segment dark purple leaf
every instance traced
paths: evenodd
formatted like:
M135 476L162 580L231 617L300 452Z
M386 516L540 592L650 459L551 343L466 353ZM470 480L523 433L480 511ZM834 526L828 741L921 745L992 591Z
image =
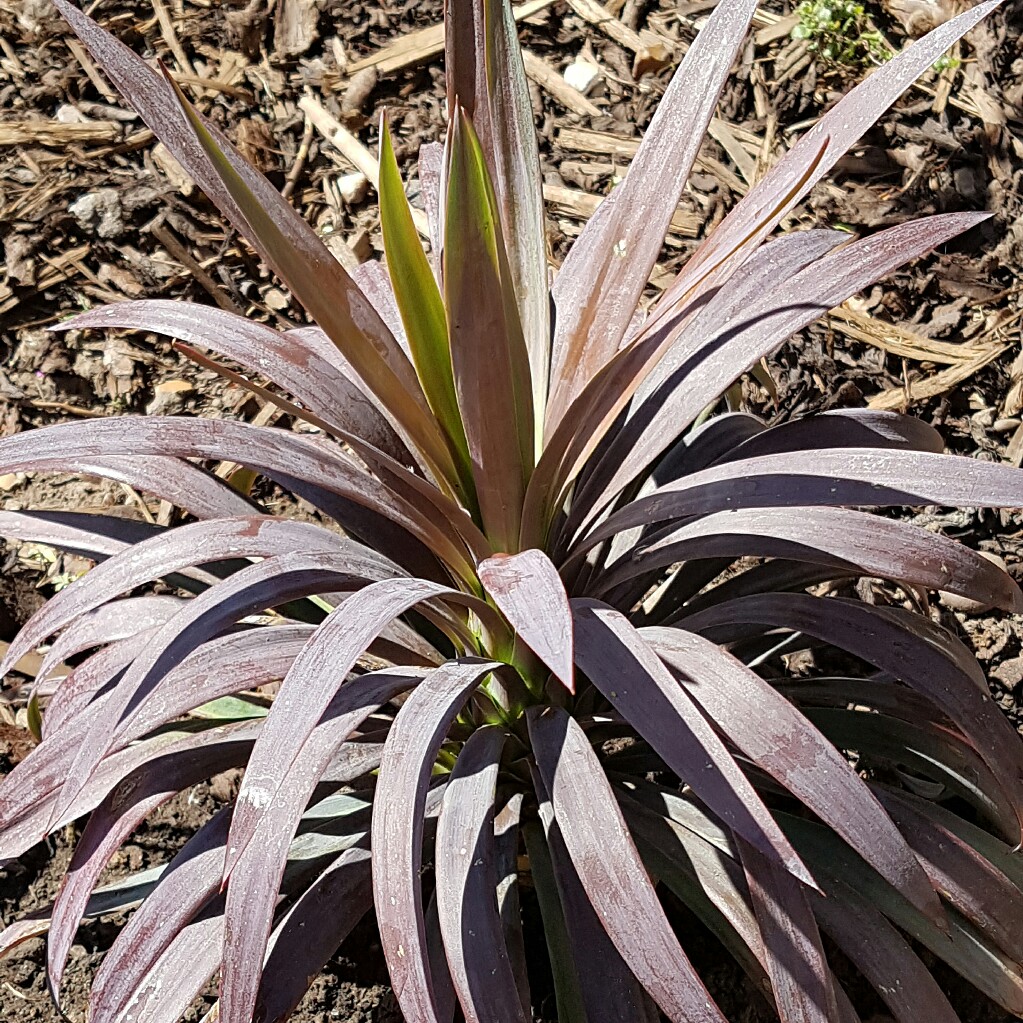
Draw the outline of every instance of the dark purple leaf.
M166 865L160 865L128 876L110 884L95 889L84 910L83 917L87 919L128 912L136 907L153 893ZM0 959L12 950L26 941L45 935L50 926L52 906L31 912L6 926L0 933Z
M908 844L845 757L802 714L755 673L705 638L677 629L643 629L641 635L672 668L687 691L738 749L795 795L857 850L881 875L925 911L935 912L935 894Z
M343 681L365 649L392 620L424 601L439 598L470 604L488 627L500 625L491 609L479 601L425 580L402 579L373 584L354 594L330 614L318 628L315 643L307 646L284 680L248 766L232 828L232 851L225 869L229 876L235 858L242 852L295 759Z
M605 596L617 585L642 577L657 581L659 571L679 562L712 558L755 556L808 561L844 574L882 577L990 602L1006 610L1023 611L1023 592L1005 570L958 542L909 523L842 508L812 507L804 508L749 508L715 513L678 528L623 559L597 580L594 596Z
M598 526L577 549L576 553L626 528L727 510L761 507L826 506L860 506L937 505L983 507L1018 507L1023 505L1023 476L1014 468L965 457L889 449L835 449L779 453L717 465L681 479L627 505Z
M550 796L555 820L562 822L560 832L586 894L622 958L668 1017L676 1023L724 1023L724 1019L677 942L634 845L606 777L580 726L563 711L553 707L526 711L536 763ZM602 808L599 815L593 814L593 806Z
M813 910L824 929L880 995L899 1023L919 1023L923 1018L932 1023L960 1023L959 1018L932 976L901 934L865 899L859 897L853 889L838 880L828 884L827 897L813 897Z
M526 1021L505 941L497 898L498 879L495 862L495 800L497 777L506 736L500 728L494 726L478 729L462 747L448 782L438 824L435 863L439 919L452 979L468 1023L495 1019Z
M283 430L262 428L235 421L151 416L147 417L121 417L60 425L0 440L0 465L3 471L32 471L40 465L76 472L91 459L115 453L149 456L172 453L178 457L236 461L274 478L300 495L321 490L336 494L387 519L421 541L453 568L471 576L472 569L464 547L451 521L441 519L436 510L437 495L434 502L411 504L364 470L336 446L328 446ZM491 553L488 545L481 556Z
M696 792L726 824L803 881L813 885L813 879L775 823L769 811L703 715L640 634L619 612L594 602L575 599L572 603L577 635L576 658L580 669L677 775Z
M264 177L247 165L224 136L195 113L168 76L162 76L65 0L55 0L59 9L102 68L192 177L228 218L250 240L356 369L360 379L406 428L414 443L451 480L449 457L410 363L374 309L312 230Z
M1023 947L1023 893L1005 875L969 844L882 786L875 786L874 791L919 857L934 886L983 933L997 943L1010 956L1017 955Z
M157 962L178 934L217 892L222 874L223 855L230 821L230 808L225 807L197 831L168 864L156 890L131 917L103 959L92 984L89 1004L92 1019L116 1019L141 980Z
M423 903L419 872L421 866L425 803L433 765L449 727L470 694L487 674L500 668L499 663L469 658L453 661L431 672L406 700L392 725L382 762L375 796L372 825L373 889L380 936L395 995L406 1018L431 1023L444 1023L435 1001L433 980L427 952Z
M800 631L851 652L927 696L953 720L997 778L1009 798L1018 820L1023 824L1023 745L989 694L984 676L969 650L949 633L920 615L893 608L876 608L858 601L839 599L832 601L801 594L774 594L745 597L698 613L685 620L686 629L702 632L715 621L740 622L744 621Z
M55 813L62 816L104 756L126 732L143 701L182 658L241 619L276 603L282 603L344 584L360 586L380 572L376 556L362 557L359 548L353 544L350 553L309 555L295 554L274 556L244 569L184 604L183 610L160 629L149 646L138 655L106 702L92 732L82 742L55 806ZM329 698L319 710L321 714Z
M922 219L893 227L830 252L800 272L783 279L776 288L761 289L759 295L737 308L731 321L722 321L709 309L694 317L684 337L671 323L647 324L650 337L637 340L636 344L662 345L672 352L673 371L646 397L604 456L614 473L599 498L595 494L589 503L598 510L634 478L742 374L776 349L787 337L886 274L980 222L985 215L963 213Z
M47 975L55 1000L59 1005L59 992L67 956L92 890L110 858L147 815L180 791L206 778L243 763L258 730L258 724L245 722L197 733L190 742L181 742L178 752L170 752L137 768L119 782L93 812L77 846L55 902L47 949Z
M726 0L716 5L705 26L690 47L660 102L623 182L605 199L573 245L552 287L557 314L551 353L552 392L547 417L548 437L586 385L618 350L661 249L666 232L715 109L717 100L756 7L752 0Z
M164 623L181 608L183 602L180 598L163 595L151 595L111 601L75 618L51 644L44 656L36 676L37 682L47 679L64 660L89 649L145 633Z
M0 677L22 656L45 641L47 637L118 596L142 584L196 565L247 557L269 557L297 550L310 553L343 553L347 550L360 559L375 559L381 571L397 575L401 570L381 556L315 525L266 516L249 517L188 524L133 545L99 565L58 593L34 615L16 637L0 666Z
M322 872L285 915L271 937L269 954L263 968L253 1019L261 1023L281 1023L289 1017L307 991L310 981L325 965L353 928L372 906L370 854L366 849L356 846L346 850Z
M538 770L533 766L532 775L538 801L539 824L528 823L524 829L531 877L541 908L548 951L555 982L559 1019L585 1019L590 1023L615 1023L626 1019L640 1023L654 1023L661 1018L656 1006L618 952L581 883L566 846L548 794Z
M737 843L760 930L763 936L767 963L780 1019L784 1023L828 1023L836 1018L838 1013L831 972L826 959L817 926L808 899L810 891L787 871L739 837Z

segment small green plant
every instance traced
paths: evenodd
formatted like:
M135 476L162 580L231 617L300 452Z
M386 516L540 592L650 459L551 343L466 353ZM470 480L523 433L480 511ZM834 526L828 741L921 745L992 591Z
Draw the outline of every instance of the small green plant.
M851 0L805 0L795 9L800 21L792 30L792 38L806 40L810 49L826 60L849 67L858 68L879 65L890 59L892 52L879 32L870 28L864 6Z

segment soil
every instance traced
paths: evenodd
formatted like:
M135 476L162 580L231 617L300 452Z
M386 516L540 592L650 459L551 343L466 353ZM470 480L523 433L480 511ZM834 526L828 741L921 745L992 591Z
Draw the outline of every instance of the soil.
M163 339L145 335L49 334L45 326L82 307L143 296L213 302L283 328L303 322L303 313L177 169L94 67L84 67L64 25L46 0L0 0L0 130L11 128L11 144L0 148L0 437L65 419L144 411L252 418L263 413L258 403L186 360ZM769 364L775 395L750 379L743 385L746 407L781 420L841 404L905 409L938 426L955 452L1018 465L1023 461L1023 357L1020 353L1023 253L1023 4L1014 0L992 15L953 54L959 64L924 76L792 216L789 227L840 226L862 233L934 212L987 209L995 214L988 222L888 279L788 344ZM441 19L441 0L170 0L162 20L120 0L95 0L88 11L135 50L163 58L198 104L291 199L344 261L380 256L381 238L373 195L344 199L339 188L353 169L317 132L307 133L299 99L309 94L374 150L380 113L386 107L413 202L417 193L415 153L442 133L443 91L438 57L395 70L358 70L360 60ZM717 109L726 129L706 143L652 288L678 267L757 175L867 69L829 64L789 36L791 3L769 0ZM589 114L569 111L545 89L531 85L548 187L564 191L549 220L553 251L559 256L598 197L608 192L625 158L595 151L594 130L627 139L641 136L674 66L636 68L632 53L559 0L520 26L527 48L557 72L580 57L598 68ZM295 1018L303 1023L389 1023L399 1018L369 921L349 940L312 988ZM1017 728L1023 725L1023 623L964 611L944 608L945 622L971 643L989 674L997 700ZM2 507L85 508L167 522L171 513L123 486L65 477L31 479L0 476ZM0 543L0 641L7 641L43 598L81 566L49 551ZM226 796L224 782L215 780L184 793L153 816L111 864L110 877L164 861ZM39 846L0 875L0 914L5 922L46 903L56 890L76 835L68 831ZM59 1019L45 989L43 942L36 939L0 964L0 1022L50 1023ZM1018 515L965 510L927 518L972 547L1000 555L1017 578L1023 577L1023 525ZM689 41L714 0L621 0L609 4L625 24L671 42ZM121 921L107 918L81 928L63 994L68 1019L82 1020L89 977ZM734 1021L762 1019L736 972L721 966L710 937L697 942L695 956ZM871 0L869 24L898 48L922 26L906 0ZM994 1023L1005 1018L960 981L941 975L966 1023ZM0 773L28 750L25 730L0 719ZM864 994L864 1019L882 1008ZM212 995L187 1018L199 1020Z

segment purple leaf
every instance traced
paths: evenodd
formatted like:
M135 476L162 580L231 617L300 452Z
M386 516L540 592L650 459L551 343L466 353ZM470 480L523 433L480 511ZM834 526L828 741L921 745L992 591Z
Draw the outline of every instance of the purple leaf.
M697 793L727 825L804 882L814 885L813 879L775 823L761 799L697 707L640 634L620 613L599 603L577 599L572 601L577 636L576 657L580 669L676 774Z
M296 550L325 553L351 551L372 559L372 552L315 525L266 516L249 517L188 524L133 545L99 565L58 593L35 613L15 639L0 666L0 677L22 656L45 641L47 637L118 596L142 584L174 573L189 567L223 560L250 557L269 557ZM383 571L389 566L392 575L401 570L377 554L375 558Z
M889 449L833 449L777 453L713 466L667 485L625 506L592 531L574 553L627 528L734 509L759 507L838 506L874 507L932 505L983 507L1018 507L1023 505L1023 478L1017 469L965 457Z
M1023 892L978 851L891 791L881 786L874 786L874 791L919 857L934 886L985 935L994 941L1010 956L1017 955L1023 947Z
M350 553L307 555L295 554L274 556L246 568L189 601L180 612L158 631L151 644L138 655L104 705L93 732L86 736L79 749L54 808L56 816L63 814L104 756L129 727L141 703L177 663L207 640L220 634L238 620L268 607L342 584L358 586L377 575L380 566L375 556L363 558L357 545L352 545Z
M347 671L342 662L326 681L340 688L320 722L315 727L281 781L273 800L249 781L251 767L247 771L235 806L238 820L247 801L264 810L251 836L239 837L234 823L227 841L230 855L223 868L230 871L225 914L225 958L221 987L221 1019L226 1023L247 1023L253 1017L265 952L272 924L273 912L290 844L311 794L338 747L381 705L419 681L420 673L373 672L344 683ZM306 655L301 653L290 676L294 687ZM318 633L307 647L313 649L322 641Z
M555 820L561 822L561 834L587 896L619 953L645 989L674 1023L724 1023L724 1019L677 942L630 836L607 779L580 726L561 709L531 707L526 714L536 763L551 798ZM592 813L594 806L602 808L599 816Z
M547 435L551 434L585 386L618 350L663 244L663 240L733 62L756 6L751 0L725 0L715 6L705 26L691 46L660 101L626 177L603 202L572 247L552 287L557 313L551 358L552 392L547 417Z
M661 1014L625 962L610 938L582 884L567 849L547 791L537 768L531 769L538 802L539 824L528 823L524 829L531 876L540 904L551 966L554 974L559 1019L585 1019L590 1023L617 1023L625 1019L639 1023L657 1023Z
M59 1006L59 991L67 956L93 887L110 858L147 815L180 791L214 774L242 764L258 729L251 721L203 731L180 745L180 749L138 767L115 786L101 804L94 810L77 846L55 902L47 949L47 975L55 1001Z
M1005 570L961 544L913 524L841 508L746 508L712 514L679 528L618 562L599 578L596 595L605 595L622 583L644 576L656 582L658 571L679 562L710 558L755 556L802 560L844 573L887 578L990 602L1006 610L1023 611L1023 593Z
M756 915L765 945L766 959L781 1023L828 1023L836 1018L838 1012L831 972L826 959L817 926L808 899L808 890L787 871L739 837L737 843Z
M935 893L906 841L845 757L794 707L759 676L710 641L680 629L657 628L640 630L643 638L673 670L689 694L740 751L800 799L866 859L889 882L926 911L934 911Z
M269 954L263 968L254 1017L260 1023L281 1023L289 1017L307 991L310 979L322 969L353 928L372 906L370 852L357 846L346 850L324 870L288 911L271 937Z
M441 1023L426 946L426 934L420 878L425 802L433 766L448 729L469 696L486 675L502 667L496 662L467 658L450 662L430 673L406 700L392 725L381 766L374 802L372 828L373 890L381 942L397 1000L406 1018L428 1023Z
M990 696L983 674L969 651L948 632L919 615L892 608L876 608L858 601L822 599L805 594L770 594L741 598L686 618L686 629L702 632L715 621L752 622L804 632L853 653L927 696L951 718L993 773L1008 796L1017 818L1023 827L1023 744Z
M543 552L534 549L511 555L497 555L481 563L478 570L480 580L497 607L508 620L519 637L554 673L570 692L575 692L572 615L564 585L555 566Z
M865 899L859 897L853 889L837 880L827 885L827 898L813 898L813 910L824 929L880 995L899 1023L920 1023L921 1018L936 1023L962 1023L933 977L899 932Z
M54 2L100 66L192 177L228 218L250 240L355 368L361 380L404 426L421 451L451 479L449 458L410 363L372 306L311 229L272 185L244 161L220 132L195 113L170 78L153 71L139 57L65 0Z
M893 227L834 250L773 288L764 289L736 309L731 320L721 321L710 308L686 320L684 335L669 322L647 327L635 346L664 346L671 354L671 373L640 400L633 415L604 456L614 473L600 496L589 500L594 510L602 507L645 468L738 377L776 349L791 334L898 267L982 221L986 215L962 213L922 219ZM657 380L655 369L647 381Z
M435 863L439 919L452 979L468 1023L494 1019L526 1021L505 941L497 899L498 878L495 863L494 804L498 771L506 736L499 727L478 728L462 748L448 782L438 823Z
M118 328L156 332L205 347L244 366L249 372L266 376L318 417L363 440L367 444L408 465L409 452L378 408L353 379L354 372L322 332L303 330L281 333L263 324L217 308L164 300L143 300L112 304L87 311L53 326L53 330Z
M437 513L437 502L444 499L438 492L431 502L410 503L354 462L338 447L325 445L282 430L261 428L235 421L152 416L115 418L59 425L0 440L0 464L4 471L33 471L41 465L72 472L96 457L113 453L152 456L172 452L178 457L235 461L272 477L299 494L310 493L314 504L319 489L335 494L373 512L418 538L455 570L462 569L469 578L473 572L456 526ZM484 557L491 553L488 545L480 554ZM469 519L461 512L459 526Z
M197 831L168 864L155 891L132 916L102 960L93 982L89 1000L90 1018L97 1020L117 1018L143 978L157 962L179 933L218 891L222 868L224 848L230 822L230 808L225 807Z
M423 580L397 579L371 585L353 595L331 613L317 629L316 642L307 646L284 680L248 765L232 829L232 850L224 871L229 876L235 858L240 855L275 796L280 784L358 657L392 620L424 601L440 598L470 605L487 626L500 625L491 609L478 600Z

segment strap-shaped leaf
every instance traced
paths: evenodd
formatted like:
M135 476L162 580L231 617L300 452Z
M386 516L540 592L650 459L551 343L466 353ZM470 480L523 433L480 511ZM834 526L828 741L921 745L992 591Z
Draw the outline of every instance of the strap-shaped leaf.
M258 730L258 722L243 722L236 725L210 729L195 736L191 742L181 743L179 750L142 765L121 781L92 814L75 851L55 903L47 948L47 976L55 1000L59 1005L59 992L67 956L93 887L111 856L149 813L183 789L229 768L242 765Z
M547 415L548 437L587 384L618 350L652 269L727 76L756 7L752 0L725 0L716 5L705 26L691 46L661 100L623 182L607 197L575 242L552 287L557 313L552 352L553 392Z
M579 474L603 442L638 389L670 346L673 337L669 334L655 334L633 342L622 348L597 370L547 439L543 452L531 477L522 514L523 547L541 543L549 531L555 515L562 509ZM720 264L712 264L706 271L706 278L716 285L723 274L727 254Z
M152 968L148 971L132 992L121 1015L113 1019L121 1023L177 1023L221 964L223 933L223 897L215 897L193 920L180 930ZM96 1023L108 1023L104 1019Z
M83 462L113 453L130 454L134 457L173 454L179 457L235 461L266 474L300 496L309 493L313 504L320 504L318 490L341 496L415 537L454 570L472 578L473 573L462 542L448 520L445 526L431 503L411 503L371 475L337 447L328 447L283 430L267 429L233 421L150 416L146 417L121 417L58 425L44 431L33 431L0 440L0 462L6 471L32 471L40 467L63 471L80 471Z
M1023 592L1005 570L960 543L912 524L842 508L749 508L711 514L672 531L621 560L600 578L594 595L605 595L622 583L645 576L656 582L659 571L679 562L709 558L755 556L801 560L864 576L877 576L988 601L1006 610L1023 611Z
M497 607L509 621L517 634L569 690L574 693L574 665L572 616L567 594L556 567L542 551L532 549L513 555L497 555L478 566L479 578Z
M758 675L710 641L680 629L654 628L641 630L641 635L671 668L690 695L740 751L800 799L866 859L877 871L911 900L924 907L934 906L934 893L910 847L845 756L809 722L807 718Z
M988 0L944 23L884 63L855 88L846 93L739 202L665 292L648 326L651 330L661 325L662 317L671 315L674 304L687 293L706 264L719 258L722 249L732 247L737 239L745 237L755 246L785 215L837 162L918 77L923 73L960 38L998 6L1001 0ZM764 211L780 193L790 191L792 183L800 180L802 184L785 204L765 218Z
M764 940L766 959L781 1023L829 1023L838 1016L832 975L825 956L818 929L808 899L808 889L775 862L766 857L739 836L737 843L757 918Z
M358 922L372 908L371 863L369 850L357 846L347 850L325 869L289 910L271 936L269 953L263 968L256 1004L265 1023L281 1023L290 1016L309 988L309 979L321 970Z
M463 3L450 1L445 4L445 64L449 110L460 104L472 118L493 184L506 242L508 267L528 355L538 444L541 436L550 367L550 305L548 291L548 259L537 132L514 17L509 4L498 0L473 0ZM423 184L429 207L428 175Z
M375 576L378 569L369 561L346 555L275 555L244 569L194 598L156 634L150 646L140 653L103 706L92 733L84 738L53 809L58 817L66 811L102 759L125 733L140 705L179 660L244 617L277 604L342 585L359 586ZM330 698L320 708L321 714Z
M505 941L497 899L498 876L495 867L495 800L498 769L506 737L501 728L491 726L478 729L463 746L448 781L437 829L436 850L437 902L441 931L454 985L468 1023L492 1020L526 1021Z
M839 880L828 884L827 897L813 897L813 910L824 929L880 995L899 1023L915 1023L924 1018L935 1023L960 1023L959 1018L931 974L899 932L868 902Z
M555 820L562 822L561 834L586 894L622 958L667 1016L676 1023L724 1023L724 1019L678 943L654 891L601 766L580 726L559 708L531 708L526 715L536 763L550 797ZM593 806L601 807L599 816L592 813Z
M794 875L812 885L814 880L776 824L761 799L691 698L672 676L640 633L617 611L593 601L578 599L572 601L577 638L576 655L579 668L675 773L698 794L726 824Z
M615 947L587 894L566 847L546 787L537 769L532 766L533 783L537 794L539 823L529 822L524 829L531 876L541 909L555 987L559 1019L585 1020L589 1023L615 1023L623 1019L652 1023L661 1017L657 1008Z
M939 929L886 884L828 829L810 822L779 813L779 820L821 877L825 892L835 890L836 882L845 885L868 903L878 908L899 928L969 979L973 985L1008 1011L1017 1015L1023 1014L1023 969L1014 957L1007 956L995 945L987 941L953 908L947 912L948 931ZM886 984L894 979L892 971L885 970Z
M485 532L498 550L517 550L522 500L534 456L534 424L529 365L512 284L509 278L502 224L481 147L468 116L459 108L454 109L449 127L443 280L451 360L462 424L466 435L480 513Z
M1017 955L1023 947L1023 892L977 850L930 817L882 786L875 786L874 791L917 854L936 888L983 933L996 942L1008 955Z
M671 354L670 373L661 361L647 380L648 393L637 399L638 408L604 455L609 472L613 473L600 496L593 495L592 506L600 508L633 479L740 376L783 343L793 333L880 278L985 219L984 214L964 213L924 218L900 225L832 250L801 271L782 278L775 288L762 289L732 311L731 317L720 317L712 307L690 316L681 329L667 325L650 335L652 339L664 335L664 345ZM721 288L726 294L730 282Z
M225 910L225 962L222 975L220 1016L225 1023L248 1023L255 1009L265 953L273 919L274 906L286 864L288 848L310 796L337 748L381 705L419 681L419 673L372 672L342 684L346 673L338 675L343 663L335 669L334 685L340 690L290 766L240 854L234 851L239 843L234 825L228 838L230 879ZM261 797L261 790L243 783L237 805ZM292 688L301 679L298 661L290 676ZM325 639L319 635L310 642L310 649ZM309 661L307 655L299 655L303 662Z
M403 322L413 363L430 406L449 438L465 493L471 495L473 486L467 444L456 397L449 346L447 317L439 288L419 239L402 183L387 123L384 118L380 131L380 217L388 269L395 299Z
M0 668L0 675L15 661L56 632L138 586L193 566L246 557L268 557L297 549L313 552L335 552L346 547L368 554L368 550L312 524L290 521L267 516L249 516L188 524L133 545L110 558L58 593L35 614L17 636ZM380 568L390 563L379 557ZM398 566L392 566L392 574L400 574Z
M754 507L833 506L874 507L929 504L978 507L1018 507L1023 501L1023 474L1014 468L960 456L887 449L851 448L796 451L768 455L716 465L678 480L626 505L593 530L578 551L629 527L734 509Z
M973 656L958 640L930 621L899 609L875 608L858 601L840 599L832 608L829 601L803 594L775 594L742 598L688 618L686 627L698 632L723 613L731 622L748 621L797 630L845 649L906 683L932 700L962 731L1003 787L1018 819L1023 826L1023 744L990 696Z
M165 873L155 891L129 920L100 964L90 992L90 1012L93 1019L115 1018L130 997L140 979L153 967L175 937L217 892L230 818L230 808L224 808L197 831L168 864Z
M83 912L84 920L131 911L149 897L154 890L166 868L165 863L133 874L127 877L95 889L89 899ZM5 927L0 933L0 958L4 957L12 950L28 940L45 935L50 926L52 906L28 913Z
M205 347L242 365L252 372L267 377L314 414L393 457L407 461L409 453L381 411L353 379L354 373L322 332L298 330L281 333L268 326L221 309L165 300L142 300L105 305L59 322L52 330L115 328L152 331Z
M392 725L381 766L375 798L372 824L373 890L381 942L397 1000L406 1018L427 1023L445 1023L435 1000L433 979L428 955L424 911L420 879L425 803L433 766L448 729L469 696L486 675L501 667L497 662L468 658L452 661L429 674L404 703Z
M197 114L169 76L162 76L65 0L58 0L58 7L98 63L191 176L240 231L245 234L355 368L358 375L407 432L410 439L447 483L455 485L450 457L409 362L369 302L313 232L265 178L246 164L224 136Z
M522 809L525 794L518 792L511 797L495 818L495 859L498 908L510 965L524 1016L529 1017L532 1004L528 977L519 891L519 863Z

